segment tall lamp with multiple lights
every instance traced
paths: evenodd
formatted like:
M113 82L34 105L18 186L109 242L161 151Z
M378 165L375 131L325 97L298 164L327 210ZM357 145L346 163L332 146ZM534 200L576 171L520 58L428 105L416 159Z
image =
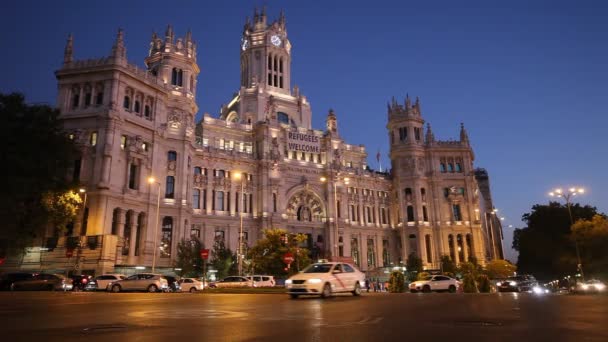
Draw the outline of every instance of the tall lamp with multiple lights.
M153 247L152 273L156 272L155 271L156 261L156 251L158 247L157 245L159 220L160 214L160 190L161 184L154 177L150 177L148 178L148 182L151 186L153 184L157 184L158 188L157 200L156 217L155 232L154 234Z
M85 188L81 188L80 187L79 192L84 195L83 204L83 211L81 225L80 230L81 228L81 235L86 235L86 230L84 225L86 217L85 218L86 213L87 193L86 189Z
M570 221L571 227L574 223L574 221L571 209L571 198L577 195L584 194L585 190L582 188L571 187L566 191L562 190L564 189L558 188L548 193L550 197L560 198L565 199L568 210ZM577 267L582 279L584 280L583 266L582 263L578 243L578 239L574 238L577 260L578 264Z
M338 176L333 180L334 198L334 204L335 224L334 243L333 254L334 258L338 256L338 246L339 232L338 219L339 221L338 214L338 205L337 182L339 178ZM345 185L349 185L349 177L345 177L343 180ZM321 177L320 180L325 183L329 181L327 177Z

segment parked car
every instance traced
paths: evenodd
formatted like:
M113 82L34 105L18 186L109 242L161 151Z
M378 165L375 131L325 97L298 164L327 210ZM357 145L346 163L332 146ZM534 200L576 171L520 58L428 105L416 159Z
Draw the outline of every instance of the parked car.
M178 283L182 292L194 292L205 289L204 288L204 284L200 281L193 278L183 278L178 281Z
M73 275L69 277L71 278L73 282L73 286L72 290L74 291L78 291L91 290L90 287L88 289L87 286L93 280L92 276L88 275Z
M108 285L113 282L127 278L122 274L104 274L94 278L89 282L85 288L85 290L94 290L109 291L110 289Z
M250 276L245 277L253 281L253 286L256 287L274 287L276 284L273 276L263 275L254 275Z
M231 276L223 279L217 282L210 284L210 287L215 288L226 288L247 287L253 287L253 282L249 279L245 277L237 276Z
M179 292L181 291L179 281L177 277L169 276L164 275L166 276L163 277L167 280L168 286L166 292Z
M115 281L109 284L110 289L112 292L131 291L143 291L152 292L165 291L169 288L167 280L163 275L150 273L141 273L139 274L135 274L124 279Z
M588 280L590 281L583 282L579 282L576 287L574 292L577 293L600 293L605 291L606 289L606 285L600 281L598 280Z
M365 274L360 271L351 264L335 262L313 263L299 273L291 277L285 281L285 286L289 295L294 299L301 295L319 295L323 298L331 297L334 293L345 292L349 292L356 296L360 295L365 282Z
M4 273L0 275L0 290L6 291L8 290L12 290L12 287L15 282L19 281L32 279L34 277L34 273L28 272L12 272L8 273Z
M52 274L40 273L42 274L37 274L33 277L25 280L15 281L12 286L12 290L17 291L39 290L54 291L56 290L61 291L69 291L73 289L72 279L71 279L59 274Z
M534 287L538 286L538 282L533 276L529 275L517 275L519 276L510 277L505 280L496 284L499 292L528 292L533 291Z
M426 293L434 291L446 291L454 293L460 288L461 284L458 280L447 276L441 275L432 275L428 276L421 280L415 281L409 284L410 292L414 293L422 291Z

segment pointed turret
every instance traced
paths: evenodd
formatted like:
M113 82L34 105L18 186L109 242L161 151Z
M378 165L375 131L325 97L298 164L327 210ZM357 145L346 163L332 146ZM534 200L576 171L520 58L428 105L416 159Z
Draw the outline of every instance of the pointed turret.
M434 143L435 142L435 138L433 133L431 127L430 123L427 123L427 128L425 136L426 143L430 145Z
M124 45L124 34L122 29L118 29L118 31L115 42L112 49L112 56L116 61L120 61L121 60L126 59L126 49Z
M460 142L465 144L469 144L469 139L468 134L465 128L463 123L461 123L460 136Z
M413 110L415 114L420 116L421 115L420 102L419 98L417 95L415 102L414 107L413 105Z
M72 62L73 60L73 38L72 34L69 34L66 45L64 51L64 64L68 64Z
M174 35L173 30L171 25L168 25L165 34L165 44L167 45L172 44L174 39Z
M330 108L326 119L326 127L328 132L333 133L338 133L337 118L335 114L333 109Z
M405 105L406 111L410 111L408 110L411 109L411 101L409 97L409 94L406 94Z

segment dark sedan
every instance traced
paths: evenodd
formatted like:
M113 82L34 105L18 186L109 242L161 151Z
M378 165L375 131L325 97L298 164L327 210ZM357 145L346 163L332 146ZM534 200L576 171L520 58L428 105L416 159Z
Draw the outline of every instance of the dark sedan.
M533 291L534 287L538 286L538 282L533 276L529 275L522 275L516 276L507 278L507 279L497 283L497 287L499 292L529 292Z
M73 286L73 281L71 279L59 274L49 274L43 273L41 274L37 274L32 278L27 280L23 280L14 282L12 286L12 290L17 291L33 291L37 290L48 291L67 291L72 290Z
M0 276L0 289L5 291L12 290L14 283L18 281L33 279L34 275L33 273L25 272L11 272L9 273L5 273Z

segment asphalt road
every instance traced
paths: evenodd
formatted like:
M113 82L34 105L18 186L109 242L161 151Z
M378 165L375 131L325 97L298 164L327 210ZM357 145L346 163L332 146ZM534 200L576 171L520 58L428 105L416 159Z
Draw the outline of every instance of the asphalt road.
M539 296L531 294L365 294L361 297L339 296L326 300L307 298L292 300L282 294L210 294L86 293L0 292L0 341L187 341L454 341L469 340L474 341L608 341L608 296Z

